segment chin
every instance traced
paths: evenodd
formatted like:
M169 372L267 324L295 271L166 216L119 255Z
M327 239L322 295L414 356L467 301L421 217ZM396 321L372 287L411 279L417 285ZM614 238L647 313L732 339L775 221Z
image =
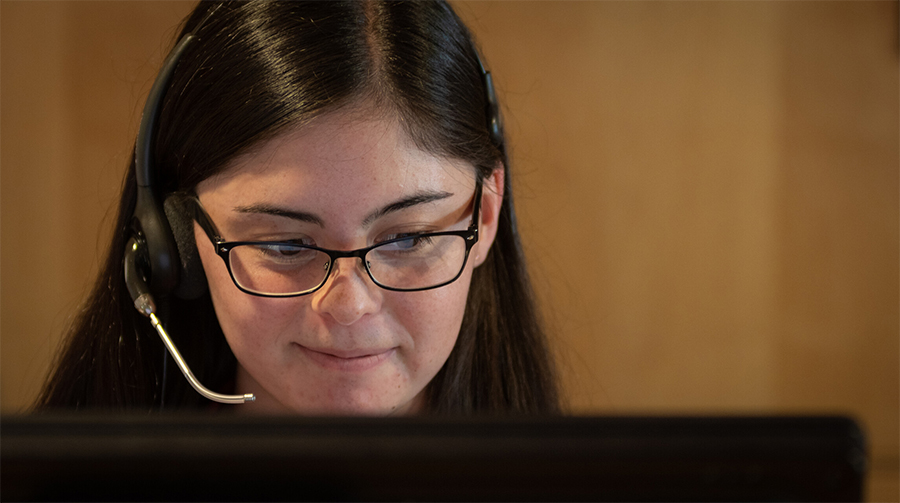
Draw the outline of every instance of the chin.
M327 416L350 417L356 416L361 417L385 417L395 415L403 415L408 412L400 412L398 407L392 407L352 404L321 404L323 405L297 407L293 409L293 413L305 416Z
M417 397L412 400L383 402L378 400L371 400L372 397L336 397L333 399L311 404L309 403L298 404L290 408L297 414L312 416L350 416L373 417L399 416L413 414L419 410Z

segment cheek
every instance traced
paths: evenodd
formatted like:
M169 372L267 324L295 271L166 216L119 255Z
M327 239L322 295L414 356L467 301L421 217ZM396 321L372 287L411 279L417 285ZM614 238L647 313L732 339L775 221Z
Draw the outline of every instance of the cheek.
M411 369L424 372L428 380L442 367L456 343L464 314L471 274L467 270L456 282L438 289L420 292L396 293L390 296L396 301L386 303L392 310L392 317L400 323L412 340L408 363Z
M233 351L239 352L241 347L256 346L262 345L269 336L275 336L280 332L279 328L289 324L291 313L296 313L296 309L289 309L296 299L285 299L274 302L270 299L250 295L240 291L233 282L224 261L216 254L212 244L203 234L203 239L198 239L198 251L206 275L210 293L219 323ZM197 226L195 234L202 232Z

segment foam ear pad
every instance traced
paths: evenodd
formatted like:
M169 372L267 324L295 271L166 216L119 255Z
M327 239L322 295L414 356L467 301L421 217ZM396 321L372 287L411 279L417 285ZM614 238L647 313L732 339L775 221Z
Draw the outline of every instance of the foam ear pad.
M164 210L176 242L181 267L179 283L173 293L179 298L186 300L197 299L207 291L207 282L196 244L193 221L190 211L183 197L174 195L166 198L164 202Z

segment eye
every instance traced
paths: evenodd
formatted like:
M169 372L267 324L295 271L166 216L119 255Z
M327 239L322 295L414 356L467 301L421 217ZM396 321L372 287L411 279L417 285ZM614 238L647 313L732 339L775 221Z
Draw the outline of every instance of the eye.
M429 247L432 243L432 238L430 234L422 233L409 233L407 234L396 234L388 237L387 242L379 246L378 250L383 253L392 252L411 252L420 250Z
M282 264L295 264L304 263L315 257L318 253L317 251L300 244L284 243L260 243L252 246L260 257L266 260Z
M262 253L284 256L293 256L303 251L303 248L297 247L298 246L275 244L269 244L267 245L259 245L258 247Z

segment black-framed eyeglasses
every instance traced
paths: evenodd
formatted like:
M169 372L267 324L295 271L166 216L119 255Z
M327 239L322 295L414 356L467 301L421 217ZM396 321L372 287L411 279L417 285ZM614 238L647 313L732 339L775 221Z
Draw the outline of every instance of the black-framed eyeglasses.
M336 260L340 258L359 258L372 281L381 288L394 291L420 291L442 287L458 279L465 267L471 249L478 240L478 226L482 194L482 182L479 178L476 182L471 223L467 230L413 233L364 248L348 251L330 250L293 241L225 241L196 196L185 196L193 208L193 218L202 228L214 246L216 252L224 261L234 283L241 291L253 295L267 297L294 297L313 293L327 282Z

